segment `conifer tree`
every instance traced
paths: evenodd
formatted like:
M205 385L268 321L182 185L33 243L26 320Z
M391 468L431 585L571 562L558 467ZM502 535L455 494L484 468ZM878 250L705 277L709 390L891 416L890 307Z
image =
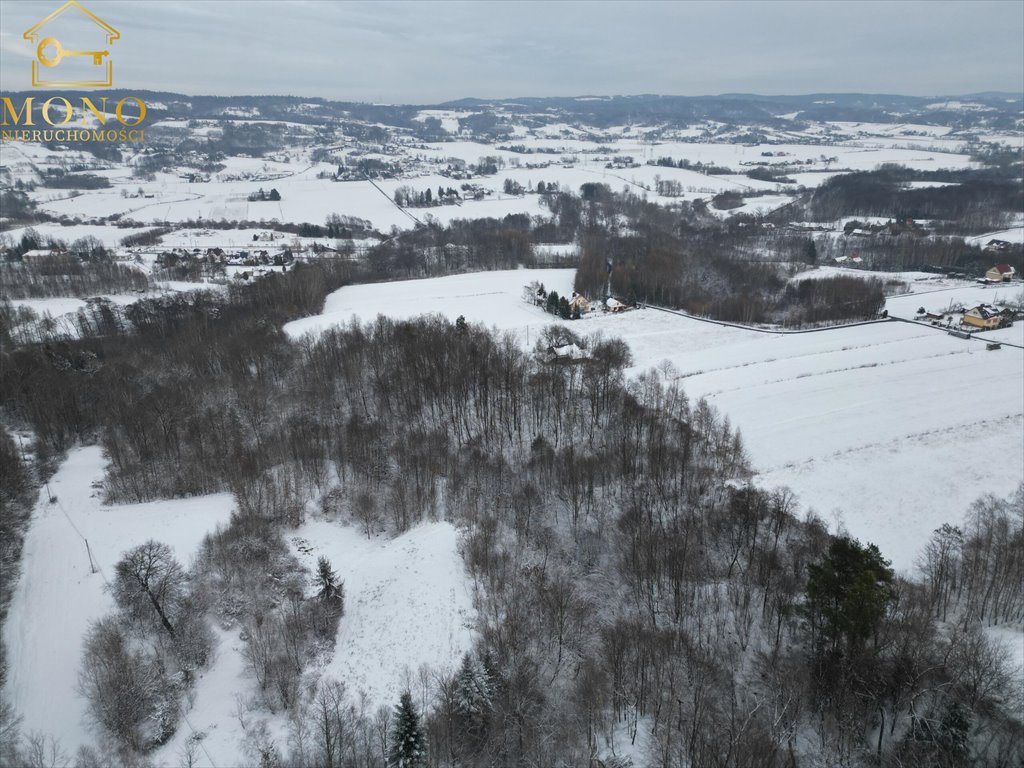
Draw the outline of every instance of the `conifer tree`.
M828 651L853 655L860 650L881 624L890 605L895 599L893 584L894 574L875 544L862 545L857 541L844 536L833 540L823 562L809 566L805 611L817 636L819 646Z
M571 315L571 308L568 299L563 296L559 298L558 305L558 315L563 319L570 319Z
M559 306L559 296L556 291L552 291L547 295L546 304L546 310L552 314L558 314Z
M485 667L467 653L463 658L461 666L455 680L455 711L460 729L466 737L472 740L482 737L487 728L489 714L492 707L493 687L490 677Z
M329 561L325 556L318 557L318 571L316 577L316 582L319 587L318 596L325 601L338 600L343 599L343 589L338 582L338 578Z
M392 733L392 744L389 757L389 768L421 768L427 765L427 741L418 715L412 701L410 692L406 691L402 694L394 715L395 723Z

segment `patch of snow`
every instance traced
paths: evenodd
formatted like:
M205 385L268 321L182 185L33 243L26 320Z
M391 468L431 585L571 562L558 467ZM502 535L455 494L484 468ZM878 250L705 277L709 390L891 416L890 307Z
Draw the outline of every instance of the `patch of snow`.
M414 683L421 664L438 673L456 670L462 656L472 648L475 615L469 579L459 552L459 532L450 522L424 522L394 539L379 537L369 539L356 528L322 520L308 521L289 537L296 555L314 573L319 555L327 557L345 585L345 613L340 622L334 655L323 670L324 676L344 682L351 696L367 695L371 710L382 704L393 706L404 689Z

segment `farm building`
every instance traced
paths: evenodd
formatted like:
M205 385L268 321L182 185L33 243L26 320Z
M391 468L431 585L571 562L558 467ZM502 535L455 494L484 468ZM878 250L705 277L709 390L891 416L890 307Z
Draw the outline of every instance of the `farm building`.
M1012 280L1015 274L1015 268L1007 264L998 264L990 268L986 273L986 279L992 282L1008 282Z

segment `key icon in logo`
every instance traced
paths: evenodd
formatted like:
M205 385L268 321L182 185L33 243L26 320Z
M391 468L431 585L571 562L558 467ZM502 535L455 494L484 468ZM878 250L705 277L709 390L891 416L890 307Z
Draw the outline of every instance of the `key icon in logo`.
M92 56L92 64L101 66L103 57L109 55L109 51L71 51L64 49L60 42L55 38L49 37L42 40L37 48L37 58L42 65L51 68L57 66L64 57L69 56ZM45 50L52 45L56 53L51 57L47 56Z
M121 36L119 31L84 7L78 0L67 0L62 5L23 33L22 37L31 43L34 54L31 63L32 87L44 87L108 88L114 84L110 48ZM65 39L69 45L62 44Z

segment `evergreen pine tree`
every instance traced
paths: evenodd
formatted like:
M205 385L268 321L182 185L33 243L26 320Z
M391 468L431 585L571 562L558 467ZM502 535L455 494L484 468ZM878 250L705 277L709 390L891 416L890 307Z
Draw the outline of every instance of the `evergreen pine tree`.
M822 562L808 566L805 613L810 619L820 650L852 656L862 649L881 624L891 603L895 601L894 573L875 544L862 545L857 541L844 536L833 540Z
M486 731L488 718L492 706L493 688L489 674L482 664L467 654L463 658L461 666L455 680L455 711L460 729L470 738L479 738Z
M558 302L558 314L563 319L570 319L571 313L571 308L567 297L561 296Z
M557 314L559 307L559 296L556 291L552 291L547 295L546 304L546 310L552 314Z
M425 734L420 724L419 716L412 702L410 691L402 694L394 716L395 724L392 733L392 744L389 756L389 768L422 768L427 765L427 744Z
M318 571L316 577L316 582L319 587L318 595L323 601L340 600L343 596L343 592L342 588L339 584L337 574L333 570L329 560L323 556L318 557Z

